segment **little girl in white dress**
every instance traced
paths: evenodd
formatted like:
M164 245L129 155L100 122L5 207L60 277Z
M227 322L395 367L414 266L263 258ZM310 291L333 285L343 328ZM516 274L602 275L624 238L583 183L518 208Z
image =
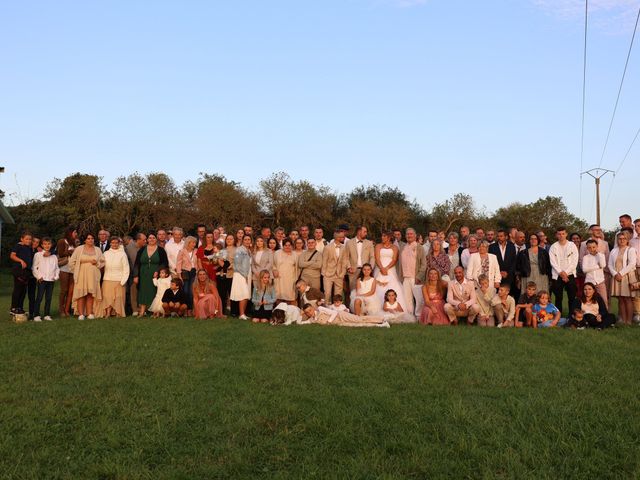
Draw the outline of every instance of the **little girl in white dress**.
M397 294L393 289L389 289L385 294L385 301L383 305L384 319L389 323L415 323L416 320L415 316L405 312L400 304L397 300Z
M166 290L170 288L171 280L170 271L166 268L162 268L159 272L159 278L153 278L153 282L157 289L156 295L149 308L149 311L153 312L153 317L157 318L165 314L162 304L162 299L164 294Z
M358 315L372 315L379 314L381 309L381 303L376 295L376 280L372 277L373 269L369 263L365 263L362 267L360 275L356 283L356 289L351 292L351 311Z

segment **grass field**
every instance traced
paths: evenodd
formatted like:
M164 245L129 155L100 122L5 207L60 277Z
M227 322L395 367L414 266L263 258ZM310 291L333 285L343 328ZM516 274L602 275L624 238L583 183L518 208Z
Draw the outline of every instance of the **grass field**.
M640 478L640 327L604 331L516 330L395 326L390 329L354 329L311 326L285 328L250 324L234 319L218 321L131 319L80 321L74 319L16 325L7 320L0 323L0 479L363 478ZM8 311L8 283L3 276L0 309Z

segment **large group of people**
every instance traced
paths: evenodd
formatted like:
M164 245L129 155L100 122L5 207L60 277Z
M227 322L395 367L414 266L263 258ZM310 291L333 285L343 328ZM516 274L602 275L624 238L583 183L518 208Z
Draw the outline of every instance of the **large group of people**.
M230 233L221 226L198 225L189 236L178 226L121 238L105 230L80 236L72 226L57 243L48 237L38 238L24 231L11 252L14 283L11 305L12 315L23 315L36 322L52 320L51 305L54 283L59 280L59 316L83 319L131 316L217 318L233 315L241 319L282 325L316 323L326 325L387 327L391 324L418 322L427 325L475 324L482 327L545 327L601 328L640 321L640 220L622 214L613 247L607 243L600 225L590 225L588 239L559 226L554 233L557 241L550 243L543 231L525 233L516 228L492 230L462 226L457 233L432 231L422 237L412 228L383 232L378 244L369 239L366 226L359 226L351 233L347 225L340 225L327 240L323 229L305 225L287 232L282 228L262 227L258 233L249 225ZM610 313L609 299L617 298L619 319ZM28 311L22 310L28 296ZM561 315L566 296L565 316Z

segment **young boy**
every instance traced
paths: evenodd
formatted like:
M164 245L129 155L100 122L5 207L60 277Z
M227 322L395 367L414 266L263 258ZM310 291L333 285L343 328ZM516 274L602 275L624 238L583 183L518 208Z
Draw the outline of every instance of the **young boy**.
M170 288L166 290L162 298L162 304L165 314L169 314L172 316L176 316L183 317L187 309L187 299L182 287L183 283L180 278L172 278Z
M497 294L494 298L493 303L494 315L498 323L497 326L499 328L514 327L515 309L515 300L509 295L510 289L510 284L503 282L500 286Z
M55 281L59 279L59 272L58 259L56 255L51 253L52 241L49 237L42 238L42 251L37 252L34 257L32 271L37 284L37 292L34 310L34 322L41 322L40 309L43 296L45 300L44 317L44 321L51 321L50 311L52 295Z
M349 312L349 309L341 302L343 302L343 298L341 294L337 294L332 297L332 299L333 303L329 306L330 309L339 312Z
M604 301L606 306L608 307L608 302L607 289L605 279L604 269L606 266L605 254L598 252L598 244L596 240L591 239L586 242L587 253L583 257L581 266L585 276L585 283L589 282L594 284L596 291ZM582 291L577 293L581 295Z
M31 275L33 261L32 236L29 232L23 232L20 237L20 241L11 249L10 259L13 263L13 276L14 284L11 302L11 315L24 314L23 306L25 297L27 293L28 285Z
M495 323L493 305L493 300L496 294L493 286L491 286L488 278L485 274L481 274L478 278L479 287L476 290L476 294L477 304L479 308L479 312L477 317L477 325L480 327L493 327Z
M532 319L532 309L537 300L537 286L535 282L530 281L527 284L526 292L521 295L516 306L515 317L515 325L518 329L524 326L531 327Z
M548 291L541 290L538 295L538 302L532 307L532 324L533 328L544 327L549 327L564 326L568 320L559 317L562 315L556 306L549 302L550 298Z
M584 311L579 308L575 308L572 313L567 325L572 328L582 330L587 327L587 322L584 318Z

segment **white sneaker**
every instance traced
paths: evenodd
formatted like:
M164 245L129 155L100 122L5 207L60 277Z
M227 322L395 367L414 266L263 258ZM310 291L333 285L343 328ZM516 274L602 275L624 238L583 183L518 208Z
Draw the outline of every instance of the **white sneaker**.
M35 322L41 322L42 320L40 316L36 316L33 320Z
M44 317L44 320L47 321L51 321L53 320L51 316L48 315Z
M85 320L85 316L83 315L79 315L78 318L78 320L83 321L81 320Z
M91 314L87 316L87 319L95 319L95 316L92 314Z
M240 318L238 319L242 320L246 320L250 319L245 315L242 315L238 317Z
M499 323L497 326L497 328L503 328L503 323Z
M137 312L133 312L132 315L134 317L138 316L139 314L139 312L135 311Z
M633 317L633 323L638 324L640 324L640 314L635 314Z

